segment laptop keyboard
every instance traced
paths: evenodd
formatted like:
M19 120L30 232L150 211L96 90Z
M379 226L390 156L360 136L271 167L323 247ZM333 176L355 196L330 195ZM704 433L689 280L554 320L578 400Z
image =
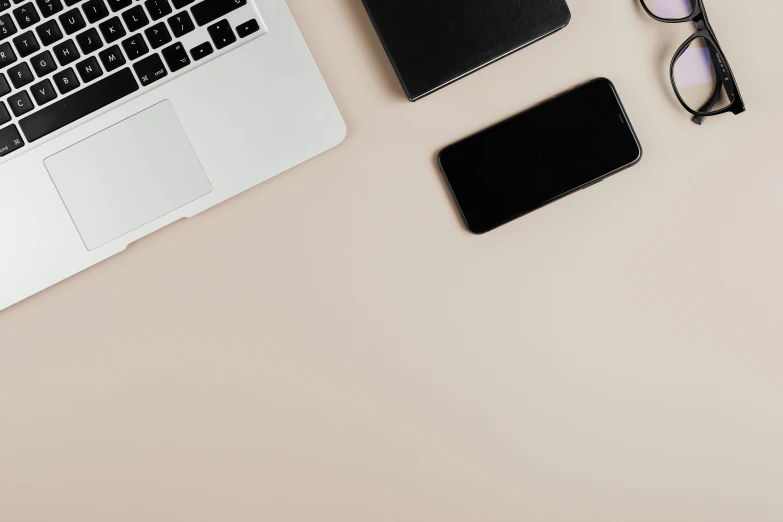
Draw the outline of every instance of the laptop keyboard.
M0 0L0 158L14 153L77 121L113 103L154 88L266 32L265 26L248 0Z

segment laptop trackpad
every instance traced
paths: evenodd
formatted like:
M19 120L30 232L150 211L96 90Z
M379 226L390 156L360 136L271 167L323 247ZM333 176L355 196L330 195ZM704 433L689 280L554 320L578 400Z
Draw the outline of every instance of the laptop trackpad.
M88 250L93 250L181 207L211 192L212 187L169 101L163 101L46 159L44 163L66 207Z

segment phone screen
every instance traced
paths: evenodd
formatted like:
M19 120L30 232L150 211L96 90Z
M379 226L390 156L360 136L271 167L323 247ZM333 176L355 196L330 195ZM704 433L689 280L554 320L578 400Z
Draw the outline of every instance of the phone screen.
M598 79L561 95L444 149L439 156L440 167L450 187L467 226L473 233L483 233L532 211L638 162L641 157L641 148L612 83L605 79Z

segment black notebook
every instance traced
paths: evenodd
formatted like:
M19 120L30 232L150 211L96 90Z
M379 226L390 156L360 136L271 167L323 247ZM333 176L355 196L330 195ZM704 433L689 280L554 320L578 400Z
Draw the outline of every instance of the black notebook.
M552 33L565 26L570 21L570 12L565 0L362 0L409 99L414 101Z

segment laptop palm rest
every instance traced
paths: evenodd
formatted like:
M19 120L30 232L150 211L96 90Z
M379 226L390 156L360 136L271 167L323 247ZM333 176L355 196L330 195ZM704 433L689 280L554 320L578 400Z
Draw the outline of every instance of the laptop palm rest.
M93 250L169 213L211 192L212 187L188 139L170 102L165 100L46 159L44 163L87 249Z

